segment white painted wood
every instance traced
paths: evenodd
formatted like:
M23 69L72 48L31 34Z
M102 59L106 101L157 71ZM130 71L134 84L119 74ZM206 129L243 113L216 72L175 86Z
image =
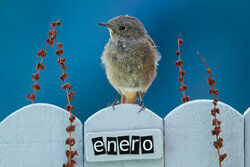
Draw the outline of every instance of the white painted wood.
M245 125L245 164L246 166L244 167L250 167L250 108L248 108L248 110L244 113Z
M88 162L92 162L113 161L125 160L152 159L158 159L162 158L163 154L163 135L161 130L157 129L149 129L145 130L137 130L117 131L108 132L88 133L86 134L85 147L86 154L86 159ZM130 140L129 148L131 151L132 145L132 141L131 143L132 136L141 136L139 137L146 136L152 136L153 139L152 146L154 153L151 153L143 154L141 149L142 149L140 140L138 140L139 148L139 153L137 154L120 154L119 151L119 146L118 141L116 141L116 145L117 155L108 155L107 153L108 147L106 143L107 143L107 137L118 137L121 136L129 136ZM105 145L106 149L105 148L106 153L101 155L95 155L92 140L92 138L102 137ZM135 147L135 143L133 141L134 145Z
M4 120L0 124L0 158L1 156L0 165L2 167L45 167L43 166L52 167L59 167L68 160L65 155L65 151L69 148L65 144L65 139L69 136L65 129L69 124L69 113L65 110L54 105L38 103L26 106L15 112L9 116ZM75 159L77 163L76 167L83 167L82 142L82 123L77 119L73 122L76 126L76 131L72 133L74 138L76 139L76 143L73 147L73 149L78 151L80 157L76 157Z
M92 133L115 132L119 131L142 130L153 129L160 130L162 133L163 127L163 120L151 111L147 109L143 111L139 112L141 107L137 105L129 104L123 104L115 106L115 111L110 107L103 109L96 113L88 119L85 123L84 127L85 147L86 147L87 134ZM163 156L159 159L143 160L128 160L120 161L98 162L88 162L85 156L84 166L87 167L164 167L164 161Z
M217 150L214 148L213 143L216 136L212 136L211 131L213 129L212 122L213 117L210 113L213 105L211 100L196 100L181 105L169 113L165 118L165 167L218 167L218 159ZM222 167L244 167L244 123L243 116L231 107L219 101L218 106L220 110L220 115L218 115L218 119L222 121L222 131L220 135L224 140L224 145L220 152L227 153L228 157L222 162Z

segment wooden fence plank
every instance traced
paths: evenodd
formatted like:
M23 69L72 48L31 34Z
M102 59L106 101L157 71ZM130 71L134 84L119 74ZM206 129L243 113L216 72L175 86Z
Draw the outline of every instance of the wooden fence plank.
M52 167L59 167L68 160L65 155L65 151L69 148L65 144L65 139L69 136L65 129L69 124L69 113L65 110L54 105L38 103L26 106L15 112L9 116L4 120L0 124L0 155L1 159L0 164L1 167L45 167L43 166ZM76 131L72 133L74 138L76 139L76 144L72 147L77 150L79 154L75 159L77 163L76 167L83 167L82 142L82 124L77 118L74 122L76 125Z
M218 167L218 159L217 150L214 148L213 143L216 137L211 135L211 130L213 129L212 122L213 117L210 112L213 107L211 100L196 100L184 104L178 107L168 114L165 118L165 167ZM229 106L219 101L218 106L220 110L220 115L218 115L218 119L222 121L222 131L220 135L224 140L224 145L220 152L227 153L228 157L222 162L224 167L244 167L244 120L242 115Z
M248 110L244 113L245 125L245 162L246 167L250 167L250 108L248 108Z
M136 105L126 104L115 106L115 111L110 107L104 109L91 116L85 123L85 152L89 153L85 157L85 167L164 167L163 144L163 139L162 135L163 123L162 119L147 109L138 113L140 107ZM0 166L9 167L24 167L61 166L66 160L65 151L68 147L63 144L68 135L65 130L68 123L69 113L63 109L53 105L40 103L27 106L15 112L0 123ZM213 106L211 100L196 100L184 104L176 108L165 117L165 136L164 140L165 146L165 167L214 167L218 166L218 159L217 152L213 145L215 137L211 135L213 117L211 116L210 111ZM244 155L245 159L246 167L250 167L250 109L245 112L244 117L231 107L221 102L218 105L221 111L217 118L222 121L222 129L221 136L224 140L224 146L221 150L222 153L227 153L228 157L223 161L223 167L244 167ZM76 167L83 167L82 123L76 118L76 131L72 134L76 140L76 144L73 148L79 151L79 157L75 158L77 163ZM103 138L103 145L107 154L100 155L96 156L93 147L93 139ZM119 137L128 137L130 142L123 144L123 149L129 148L131 152L125 154L121 154L120 149ZM117 154L108 154L108 146L112 146L115 137ZM152 140L153 152L149 151L145 153L150 146ZM133 146L138 149L138 152L131 154ZM96 145L97 151L101 148L100 143ZM132 136L139 140L137 144L135 139L133 144ZM244 153L244 136L245 138L245 156ZM244 118L245 120L245 129L244 126Z
M163 129L163 120L148 109L144 111L139 112L140 108L139 105L125 104L115 106L115 111L110 107L104 109L98 112L92 116L85 122L84 131L85 153L85 157L84 166L87 167L164 167L163 148L163 137L162 133ZM134 147L140 151L136 154L132 154L133 147L132 136L138 136L138 144L140 139L140 144ZM108 142L110 138L118 142L115 144L116 148L112 147L112 149L117 150L114 154L112 156L109 148ZM154 148L152 152L143 153L144 146L150 149L150 136L154 144ZM123 149L128 148L127 152L121 152L122 146ZM143 146L144 141L149 141ZM117 141L121 139L121 142ZM125 140L128 140L127 144ZM100 143L96 143L97 140ZM93 152L93 150L96 146L96 148ZM149 140L144 140L146 138Z

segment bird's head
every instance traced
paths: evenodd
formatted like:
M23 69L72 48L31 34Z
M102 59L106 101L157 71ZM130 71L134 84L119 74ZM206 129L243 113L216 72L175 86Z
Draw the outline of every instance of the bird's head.
M114 18L110 20L106 23L98 23L98 24L106 27L109 29L111 37L114 39L124 38L128 38L135 39L144 37L147 33L143 25L137 18L126 15L124 16L119 16Z

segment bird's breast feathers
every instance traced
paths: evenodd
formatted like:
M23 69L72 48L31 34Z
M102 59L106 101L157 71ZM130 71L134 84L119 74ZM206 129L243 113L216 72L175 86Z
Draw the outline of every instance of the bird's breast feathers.
M156 74L156 70L158 61L156 54L157 54L156 48L148 40L132 41L115 41L110 39L106 46L102 56L102 61L105 67L107 76L111 84L118 89L121 90L121 88L142 89L147 89L152 82Z
M135 40L131 39L127 39L113 40L112 37L106 45L103 53L102 60L104 60L103 64L104 63L105 65L105 59L114 59L119 62L120 61L129 61L139 59L143 59L147 57L154 59L152 60L154 63L154 60L157 55L157 53L155 45L152 45L152 42L147 39L149 38L137 39ZM155 61L158 61L157 57Z

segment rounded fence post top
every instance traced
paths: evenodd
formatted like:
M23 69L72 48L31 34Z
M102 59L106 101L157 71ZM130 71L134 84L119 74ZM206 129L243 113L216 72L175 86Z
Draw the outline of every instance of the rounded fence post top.
M185 112L185 110L187 110L186 112L190 111L188 109L196 106L197 108L196 107L197 112L199 110L198 106L201 105L207 105L211 106L211 110L213 106L213 100L209 99L199 99L197 100L193 100L182 104L177 107L168 113L164 119L166 121L167 118L170 117L176 113L181 112ZM225 103L224 103L220 101L219 100L218 105L219 109L221 107L226 108L230 111L234 111L232 113L239 117L243 118L243 115L233 108ZM210 113L210 110L209 111Z
M26 112L27 115L28 113L33 111L34 109L45 110L49 109L50 108L53 113L53 111L56 112L61 112L67 115L69 115L69 112L62 108L52 104L44 103L33 103L35 104L30 104L19 109L14 112L8 116L0 122L0 125L5 123L6 122L10 119L16 116L16 115L23 114L25 114L22 112ZM76 117L76 121L80 123L80 125L82 125L81 121L77 118Z
M114 110L112 107L112 106L104 108L98 111L88 118L85 122L85 124L86 124L92 120L94 118L102 114L113 112L111 114L117 115L115 114L119 113L117 114L122 114L121 117L124 113L124 115L131 114L135 116L138 115L144 116L145 115L149 115L160 121L163 119L156 114L150 110L146 108L144 110L140 111L142 107L136 104L119 104L114 106Z

